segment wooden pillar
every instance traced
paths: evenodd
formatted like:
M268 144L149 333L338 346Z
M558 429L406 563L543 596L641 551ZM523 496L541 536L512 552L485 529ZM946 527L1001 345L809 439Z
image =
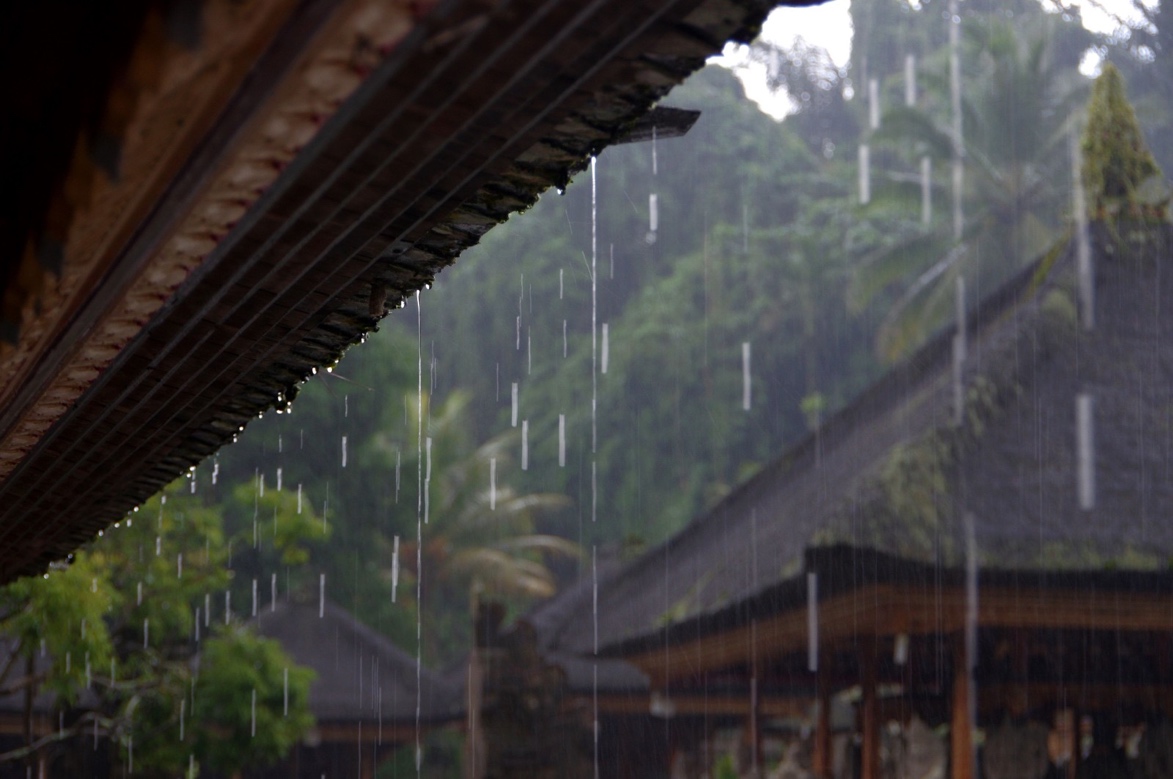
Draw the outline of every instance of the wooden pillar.
M860 779L880 779L880 728L876 681L876 659L874 646L862 646L859 659L860 669L860 680L862 695L860 709L860 722L862 734Z
M830 779L832 768L831 698L828 681L827 658L820 658L816 678L816 715L812 761L812 772L820 779Z
M952 770L952 779L975 779L975 765L973 749L974 711L974 692L966 643L964 635L956 635L953 639L953 676L950 739L951 744L950 759Z
M485 776L487 763L482 725L482 712L484 693L484 673L479 648L474 645L469 655L466 683L467 720L465 744L464 771L466 779L480 779Z
M367 749L362 748L363 746L360 741L360 775L361 779L374 779L375 775L375 767L376 761L373 752Z

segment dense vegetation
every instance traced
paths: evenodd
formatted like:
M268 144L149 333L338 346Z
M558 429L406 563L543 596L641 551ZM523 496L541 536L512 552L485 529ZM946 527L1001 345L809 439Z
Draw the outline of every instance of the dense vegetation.
M733 73L709 66L672 94L669 103L703 112L687 137L609 148L593 169L492 232L368 342L306 384L292 410L254 423L240 441L197 470L171 499L189 523L171 527L165 568L190 547L187 574L150 602L168 614L143 614L118 555L143 526L138 520L81 554L73 568L9 588L9 634L19 636L21 663L46 639L57 666L35 682L74 702L84 681L82 658L146 669L129 636L148 618L167 662L133 682L151 708L128 709L127 686L107 690L78 724L99 718L116 738L133 731L139 761L149 761L153 734L175 726L174 690L186 683L193 615L207 589L228 589L244 604L251 581L279 574L281 597L315 597L323 573L329 597L431 662L452 660L468 645L470 608L481 596L504 600L517 610L607 555L629 555L669 536L803 436L955 315L957 279L965 278L967 306L1063 237L1070 221L1072 150L1090 90L1076 67L1089 45L1117 62L1159 164L1173 165L1173 84L1168 77L1173 31L1166 2L1144 10L1150 24L1127 38L1100 41L1083 29L1075 12L1045 12L1034 0L964 2L959 47L963 139L953 137L947 1L873 0L854 4L855 45L849 66L837 67L817 47L756 45L750 54L793 99L794 114L777 123L748 101ZM264 670L283 661L234 627L219 632L217 658L253 652ZM44 625L18 605L53 601L80 581L94 586ZM282 724L256 757L272 757L297 734ZM159 741L156 765L171 770L189 754ZM870 161L869 197L861 199L860 164L863 143ZM916 88L906 101L906 56L915 56ZM966 174L956 190L950 167L960 155ZM220 722L207 732L235 732L240 722ZM869 95L875 92L879 127L872 127ZM218 753L208 741L201 756L215 764Z

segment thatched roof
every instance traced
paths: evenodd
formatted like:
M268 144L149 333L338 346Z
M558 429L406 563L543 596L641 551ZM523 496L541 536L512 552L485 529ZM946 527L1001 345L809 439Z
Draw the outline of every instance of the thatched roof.
M805 598L804 553L812 547L845 544L924 563L932 570L964 568L967 518L971 518L977 559L982 568L1027 571L1166 568L1173 559L1173 328L1172 230L1166 227L1149 230L1145 247L1126 249L1099 237L1095 249L1095 328L1082 330L1077 313L1073 250L1042 260L988 298L967 319L968 355L963 371L964 423L954 424L953 329L949 329L824 424L819 433L798 444L670 540L640 557L599 585L598 640L603 650L661 635L664 627L686 632L720 616L737 621L739 608L779 608ZM1076 399L1081 392L1093 397L1095 499L1092 508L1081 508L1078 489ZM560 621L547 620L548 646L565 651L591 652L595 632L588 606Z
M367 627L334 603L326 601L319 617L319 603L282 602L272 611L262 612L253 623L258 634L278 641L294 661L315 671L316 677L310 688L309 709L319 723L366 722L372 724L414 724L416 720L417 690L420 707L419 720L425 724L444 722L460 716L463 699L461 686L446 682L440 675L419 665L415 657L402 650L386 637Z
M261 412L287 403L310 372L331 363L490 228L584 166L592 153L621 138L652 105L731 39L749 40L775 0L690 0L474 3L387 3L380 0L267 0L276 10L221 0L205 0L202 18L224 34L206 35L188 49L146 47L143 72L159 74L159 84L138 84L121 148L125 179L92 178L93 161L82 155L81 183L94 185L64 220L60 274L20 292L20 318L0 345L0 582L46 568L224 444Z

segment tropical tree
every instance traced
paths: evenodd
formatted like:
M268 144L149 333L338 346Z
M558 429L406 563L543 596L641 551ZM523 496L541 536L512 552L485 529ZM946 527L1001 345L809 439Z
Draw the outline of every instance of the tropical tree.
M887 293L895 299L877 338L878 351L890 360L906 353L946 320L953 309L955 281L963 276L977 297L1051 246L1063 230L1063 215L1070 202L1070 137L1075 109L1083 94L1083 83L1066 53L1070 46L1057 46L1066 23L1045 16L1023 31L1003 19L967 18L966 36L970 76L962 102L964 132L962 150L965 167L964 219L960 237L949 220L939 217L925 225L920 221L921 183L918 177L896 172L885 177L868 212L893 219L888 238L864 257L855 274L850 298L859 307ZM954 142L942 100L929 93L920 106L889 108L873 140L907 160L928 157L936 170L945 170L954 154ZM923 78L926 88L943 87L942 79Z
M1106 63L1095 83L1088 107L1088 118L1082 141L1083 165L1082 176L1092 217L1099 220L1123 217L1133 219L1162 218L1169 199L1161 171L1148 148L1126 94L1121 74L1111 63Z
M555 558L574 559L579 553L578 545L559 536L538 531L541 516L566 507L566 497L549 493L522 493L509 483L515 454L523 446L519 430L511 429L472 449L466 415L470 396L457 390L433 411L426 395L410 405L411 415L423 414L425 438L421 447L425 467L416 471L422 492L413 508L420 512L418 537L400 540L398 562L384 567L384 577L398 576L397 588L409 599L416 593L429 612L428 629L433 651L445 657L467 646L468 628L479 601L484 598L519 606L534 599L554 595L557 582L549 564ZM375 442L388 458L409 448L392 436L377 436ZM384 560L395 561L395 539L383 537Z
M244 630L231 611L220 610L212 620L207 604L220 604L232 582L221 512L182 492L181 481L147 503L45 576L23 578L0 590L0 634L6 638L7 657L0 673L0 694L21 694L25 701L25 746L0 756L0 760L49 761L69 756L72 740L102 735L115 747L113 759L143 776L174 776L200 763L225 773L278 760L313 722L306 707L311 672L295 665L275 643ZM60 714L59 727L46 735L35 735L32 728L33 701L48 692ZM289 710L284 709L284 670L289 669ZM256 695L256 734L253 738L252 699Z

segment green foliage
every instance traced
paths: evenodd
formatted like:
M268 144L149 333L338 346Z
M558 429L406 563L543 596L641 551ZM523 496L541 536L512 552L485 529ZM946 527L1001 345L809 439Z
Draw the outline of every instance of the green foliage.
M958 241L946 206L952 196L942 174L949 170L953 149L947 95L932 90L946 85L926 79L929 92L919 106L888 109L873 141L887 153L892 172L882 172L876 196L865 212L890 217L905 213L863 257L854 274L850 298L856 307L890 296L893 304L877 336L877 352L892 362L907 354L950 318L955 308L953 291L957 278L964 277L970 289L991 289L1054 245L1062 230L1062 218L1070 200L1068 138L1071 117L1083 89L1063 45L1072 23L1036 13L1011 23L991 17L965 18L967 85L963 93L965 182L963 197L964 224ZM922 155L933 160L938 180L933 182L936 218L926 226L912 220L920 211L920 178L899 171L912 169Z
M28 683L23 662L43 655L51 659L50 665L33 683L60 696L64 702L73 703L86 685L87 668L107 666L113 649L112 639L104 621L105 616L120 599L101 567L86 556L71 566L55 570L40 577L25 577L0 590L0 598L5 616L2 623L5 635L16 642L18 649L12 656L0 679L6 690L18 689Z
M296 666L275 641L259 638L242 629L234 629L220 634L205 645L196 679L193 710L202 726L195 739L197 752L215 770L227 773L242 765L259 766L279 760L314 723L308 709L308 690L314 675L312 671ZM288 714L285 713L286 673L288 677Z
M1143 196L1143 189L1152 187L1152 180L1160 180L1162 174L1146 144L1132 107L1127 97L1122 77L1114 65L1106 63L1094 85L1088 107L1088 116L1082 142L1084 168L1082 172L1092 218L1100 220L1119 217L1138 218L1163 218L1168 198L1154 202Z
M520 475L513 469L513 452L520 450L520 435L513 428L474 448L469 436L468 396L456 391L434 409L426 396L409 405L409 418L422 411L427 421L423 482L425 510L422 519L427 524L421 547L413 532L401 544L400 592L405 603L414 601L421 563L425 578L419 595L429 606L427 626L429 649L446 660L465 647L471 607L482 597L520 607L535 598L552 596L558 587L548 563L560 559L578 559L579 545L558 536L537 531L540 518L566 508L566 497L551 493L524 493L510 483ZM400 451L403 446L388 435L377 435L374 444L385 452ZM394 550L385 537L380 542L389 561ZM383 575L392 574L385 564Z
M52 750L82 731L87 736L94 727L120 747L123 761L129 762L132 748L136 773L175 776L193 759L230 771L242 766L270 762L283 754L310 722L306 701L309 677L287 659L276 645L216 620L203 629L203 641L196 642L196 613L211 593L219 599L232 580L221 510L183 493L179 482L103 533L101 538L76 553L71 565L12 583L0 591L5 608L0 631L14 640L13 661L5 672L8 692L55 693L59 707L74 707L73 724L27 747L27 751ZM258 737L238 744L231 754L213 749L226 733L221 705L231 701L239 715L239 696L251 696L251 689L232 688L247 681L266 694L258 700ZM282 718L283 668L290 668L290 719ZM297 549L301 539L292 531L285 536L284 550ZM26 749L9 753L9 759L22 757ZM192 676L196 657L201 671ZM248 716L250 698L242 708Z

